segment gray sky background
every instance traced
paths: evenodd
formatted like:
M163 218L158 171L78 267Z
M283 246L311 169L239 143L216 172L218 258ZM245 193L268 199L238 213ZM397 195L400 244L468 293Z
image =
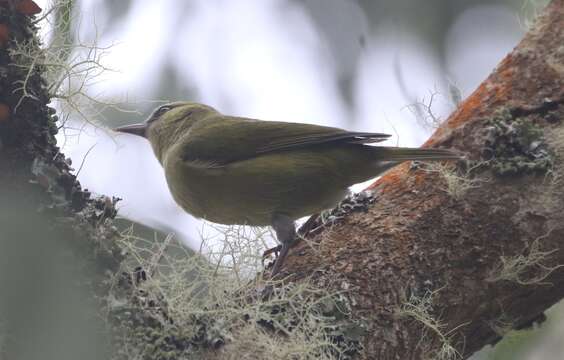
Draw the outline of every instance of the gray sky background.
M418 146L430 135L431 130L421 125L407 106L417 101L428 101L431 93L437 92L432 111L444 118L455 108L449 98L448 84L454 84L465 97L483 80L506 53L517 43L524 31L518 10L502 3L480 4L459 11L446 30L439 45L418 33L399 15L370 18L358 2L331 0L306 2L279 0L262 1L178 0L124 2L126 9L114 9L105 1L84 0L76 17L81 41L111 47L102 58L103 64L114 70L105 72L87 89L88 93L104 101L130 102L126 106L142 112L138 114L105 113L105 119L89 119L108 127L142 120L158 100L192 99L215 107L225 113L262 119L312 123L344 127L354 130L385 132L394 135L389 145ZM165 231L175 232L196 250L199 246L198 223L176 206L169 194L160 168L145 141L127 136L113 137L101 129L74 123L81 133L68 129L60 137L76 168L83 162L78 178L90 191L124 198L119 207L121 215Z

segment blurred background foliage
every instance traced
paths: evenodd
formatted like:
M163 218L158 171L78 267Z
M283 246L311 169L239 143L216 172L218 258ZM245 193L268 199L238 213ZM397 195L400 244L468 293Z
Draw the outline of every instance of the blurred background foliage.
M90 59L105 70L68 74L55 105L61 110L63 127L58 139L65 153L72 158L82 184L93 192L122 198L120 212L123 216L166 233L173 232L192 249L198 249L200 223L180 210L168 193L161 170L144 140L114 135L107 128L140 121L160 102L188 99L208 104L225 113L271 120L305 122L344 127L356 130L387 132L395 135L390 143L416 147L429 136L438 121L447 117L460 100L467 97L517 43L546 1L510 0L429 0L424 2L408 0L161 0L71 0L68 13L55 12L40 24L45 44L73 43L77 47L71 52L60 52L57 57L71 64ZM475 355L473 359L561 359L564 347L559 339L564 333L561 306L549 312L549 319L538 329L513 332L495 347ZM70 36L62 37L61 23L68 27ZM48 1L37 1L45 10L50 6Z

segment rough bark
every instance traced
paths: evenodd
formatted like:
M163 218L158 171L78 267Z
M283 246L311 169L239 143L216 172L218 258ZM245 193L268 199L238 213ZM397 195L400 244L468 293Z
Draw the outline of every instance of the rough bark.
M323 225L318 218L310 222L316 229L306 234L317 248L301 243L293 248L284 269L294 283L313 274L313 282L345 290L353 310L351 318L364 326L361 357L379 359L417 359L447 354L454 349L465 358L487 344L495 343L509 328L521 328L542 317L543 311L562 298L564 291L564 256L559 247L564 234L564 169L564 0L553 0L520 44L430 139L426 145L451 147L467 154L467 160L439 170L424 164L402 164L371 186L372 197L359 197L345 203ZM64 250L71 248L78 262L65 272L87 269L90 279L78 285L96 296L100 306L105 306L108 287L106 273L116 273L123 255L114 242L117 236L110 219L116 214L111 199L91 199L88 192L81 189L54 140L55 118L46 105L50 95L43 90L40 66L26 66L9 51L18 43L36 41L29 15L20 9L31 0L0 2L0 135L1 243L4 251L23 239L33 241L29 247L16 250L16 254L26 253L48 240L45 251L61 240L43 270L69 260ZM33 291L21 293L10 277L2 276L2 288L13 290L14 295L0 303L3 316L16 308L15 316L8 316L8 325L19 326L19 316L42 300L19 309L18 299L35 299ZM147 313L130 315L124 320L116 315L115 322L127 321L128 326L162 329L162 324L150 317L161 307L144 305ZM126 280L119 284L127 301L140 301ZM52 358L73 357L68 348L53 352ZM453 174L466 179L448 186L445 178ZM2 351L19 355L25 343ZM169 335L163 348L180 348L180 342L171 342ZM34 262L45 258L43 251L35 251ZM17 261L2 258L2 264L17 265ZM32 282L36 270L22 281ZM13 267L2 269L3 274L13 273ZM461 193L460 182L470 187ZM26 78L26 93L20 87ZM30 232L27 223L39 229Z
M457 149L467 157L441 176L436 167L406 163L392 170L370 187L375 200L362 211L353 211L311 238L320 245L316 252L304 244L294 247L284 268L294 281L313 272L320 283L336 277L343 289L348 289L355 316L361 318L367 328L363 341L365 359L414 359L445 356L454 349L465 358L486 345L496 343L507 330L521 328L543 318L543 312L564 296L564 250L564 199L562 185L564 156L564 0L553 0L518 45L469 98L465 100L425 145ZM448 184L444 175L464 177L463 183ZM471 186L464 193L457 192L463 184Z
M115 241L119 235L110 220L116 213L113 199L105 198L94 199L77 182L68 161L57 146L54 136L57 132L55 110L46 106L51 101L43 76L44 70L33 17L40 10L32 0L0 1L0 289L0 357L14 359L38 358L49 359L99 359L108 357L110 347L105 323L99 316L100 309L105 305L109 286L107 273L116 273L123 257Z

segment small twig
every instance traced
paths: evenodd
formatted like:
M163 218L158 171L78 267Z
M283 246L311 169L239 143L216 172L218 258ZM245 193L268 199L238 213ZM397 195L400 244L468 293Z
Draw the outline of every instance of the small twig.
M85 154L82 160L78 170L77 169L76 177L78 178L79 175L82 169L86 159L90 152L90 151L98 144L96 143L92 145Z

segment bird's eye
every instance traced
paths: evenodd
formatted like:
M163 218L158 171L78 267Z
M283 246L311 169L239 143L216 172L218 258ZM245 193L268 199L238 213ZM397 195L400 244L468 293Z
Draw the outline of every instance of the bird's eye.
M160 118L163 114L172 109L173 107L169 105L164 105L154 110L150 117L146 120L146 123L149 124Z
M172 107L170 106L165 105L160 107L154 112L155 117L158 117L162 115L168 111L172 109Z

